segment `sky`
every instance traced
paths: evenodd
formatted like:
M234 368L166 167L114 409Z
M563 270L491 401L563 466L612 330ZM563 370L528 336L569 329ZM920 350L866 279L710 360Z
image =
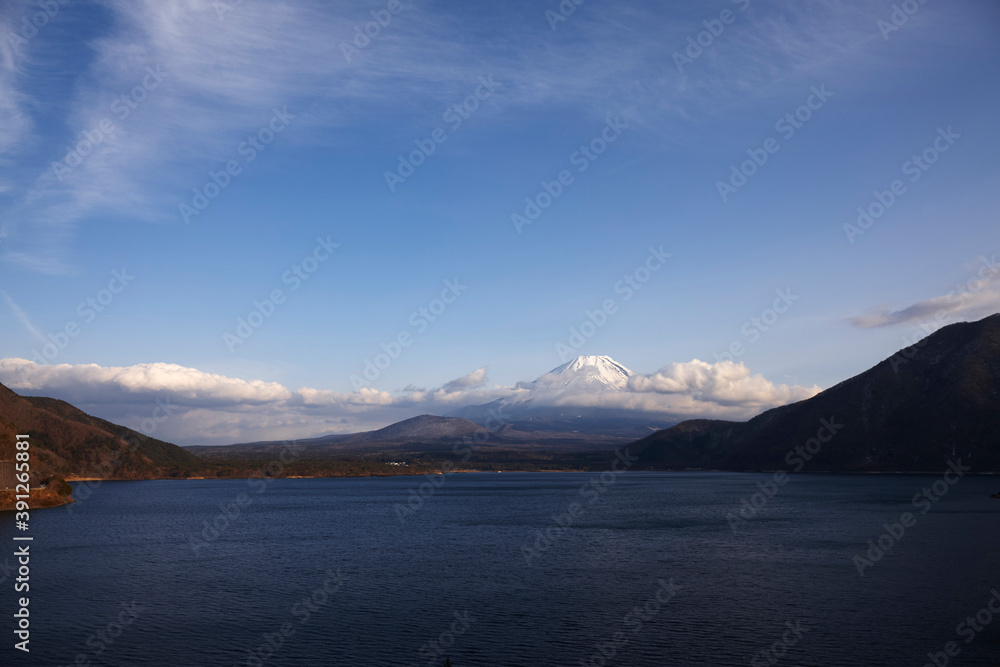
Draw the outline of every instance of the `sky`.
M63 397L89 412L180 444L217 444L367 430L422 413L439 414L509 394L576 355L608 355L637 374L629 404L680 416L743 418L835 385L943 325L1000 312L998 269L1000 6L989 0L938 2L716 0L712 2L434 2L49 0L0 4L0 381L23 394Z

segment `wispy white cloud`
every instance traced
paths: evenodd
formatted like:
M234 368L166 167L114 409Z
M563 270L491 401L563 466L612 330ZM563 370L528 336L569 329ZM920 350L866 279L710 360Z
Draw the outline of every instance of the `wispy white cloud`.
M963 284L958 286L948 294L927 299L902 307L895 308L886 306L873 309L861 315L848 318L849 323L860 328L876 328L908 324L944 323L955 319L974 320L1000 312L1000 288L994 282L1000 270L995 254L991 259L982 256L972 268L974 275Z
M487 377L488 367L484 366L466 375L451 381L447 383L442 387L443 391L448 393L461 391L472 388L481 386L487 382Z
M939 296L915 303L899 309L884 307L874 311L850 318L849 322L858 328L874 328L908 324L916 324L933 321L946 321L950 318L957 318L965 320L976 320L988 315L1000 312L1000 290L990 289L973 294Z
M41 341L46 342L44 335L33 325L28 315L23 310L9 295L6 291L0 289L0 297L10 309L23 326L34 336Z
M17 61L17 48L19 27L17 23L22 16L21 12L26 6L22 3L13 2L0 9L0 195L12 188L12 170L17 166L12 156L16 154L17 150L30 136L33 126L32 120L27 108L30 99L19 89L18 83L20 72ZM6 224L0 227L1 234Z
M583 6L566 25L552 33L542 11L524 13L522 25L511 19L507 38L496 39L495 19L459 8L449 12L412 3L349 63L340 48L371 15L353 2L243 2L220 18L213 0L96 0L110 18L105 33L89 44L93 59L62 97L69 100L63 117L48 118L47 126L67 126L68 134L43 143L56 153L38 171L6 176L18 180L18 200L4 215L10 240L3 258L41 272L68 272L65 259L76 221L97 213L138 220L176 218L177 203L232 151L247 132L263 126L274 107L288 106L311 141L336 141L336 131L382 120L391 126L400 115L438 108L466 96L479 75L491 74L505 86L496 107L514 115L574 106L581 113L621 112L649 128L719 107L720 95L733 99L768 88L759 84L812 79L819 70L848 70L873 57L864 50L874 35L875 9L860 0L841 0L800 8L757 3L683 76L674 71L671 55L692 31L702 30L700 15L677 17L666 7L636 3ZM25 140L39 111L17 69L10 44L0 44L0 150ZM67 144L74 145L108 118L116 126L72 172L56 175L50 167ZM119 120L111 106L143 81L149 67L161 67L168 75L125 119ZM22 58L38 57L39 39L24 46ZM81 21L92 9L82 4L73 15ZM296 142L294 130L281 140Z
M21 322L31 335L41 341L45 342L45 336L42 335L42 332L35 328L27 314L4 290L0 290L0 296L17 319Z

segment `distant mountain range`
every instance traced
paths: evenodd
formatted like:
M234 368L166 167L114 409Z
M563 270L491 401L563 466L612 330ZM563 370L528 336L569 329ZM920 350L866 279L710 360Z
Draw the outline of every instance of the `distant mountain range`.
M679 421L660 414L621 409L591 408L557 405L560 400L582 392L624 391L633 372L606 356L581 356L521 386L524 392L485 404L463 407L444 416L422 415L374 431L343 435L332 435L296 440L293 447L314 456L365 453L380 451L434 451L446 449L475 437L477 446L509 450L540 449L556 452L574 452L614 449ZM222 446L190 446L188 450L199 455L232 457L257 456L282 449L287 444L278 440Z
M746 422L689 420L633 443L631 451L639 456L638 468L703 468L732 470L925 471L943 471L950 461L959 461L977 471L1000 471L1000 314L975 322L954 324L943 328L866 371L807 400L769 410Z
M371 432L325 436L295 441L290 444L316 461L348 454L441 452L471 441L496 460L513 462L548 451L550 463L582 461L578 453L626 447L639 458L635 468L658 469L790 470L875 472L880 471L941 471L953 460L979 471L1000 471L1000 314L979 321L948 326L864 372L809 399L769 410L746 422L694 419L675 424L662 416L598 408L560 407L558 402L585 387L590 395L627 388L632 372L607 357L580 357L526 384L524 394L458 410L447 416L422 415ZM13 459L14 433L30 434L36 476L67 475L134 479L205 474L208 459L263 459L289 444L285 442L258 442L219 447L179 447L86 414L64 401L41 397L22 397L0 384L0 461Z
M432 451L447 449L468 439L472 439L481 428L469 420L428 415L421 415L374 431L342 435L333 435L290 441L266 441L236 444L227 446L191 446L186 449L201 456L216 457L257 457L289 447L309 456L382 452L397 450L411 451L415 450ZM503 440L488 433L491 444L499 444Z
M950 325L866 371L807 400L769 410L746 422L697 419L677 423L666 416L612 409L559 406L559 401L585 388L589 394L626 389L633 372L606 356L581 356L522 386L528 391L482 405L461 408L444 417L424 415L371 432L296 441L295 445L317 456L376 451L439 451L477 436L485 449L573 453L626 446L639 457L636 468L675 469L874 471L937 471L955 459L980 471L1000 471L1000 314L975 322ZM189 447L200 455L255 456L284 445L274 442L215 447Z
M90 415L63 401L44 397L22 397L0 383L0 460L14 460L15 433L30 435L31 469L36 479L43 479L53 475L91 477L113 477L121 479L138 479L152 477L183 476L203 466L202 460L184 449Z

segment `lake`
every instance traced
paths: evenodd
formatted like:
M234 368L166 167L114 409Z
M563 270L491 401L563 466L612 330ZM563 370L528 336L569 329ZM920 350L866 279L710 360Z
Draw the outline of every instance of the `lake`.
M987 607L1000 585L1000 501L987 497L1000 489L1000 477L914 476L797 475L780 487L769 473L620 473L455 474L436 486L423 477L333 479L105 482L75 506L32 512L30 661L13 648L13 547L3 548L0 603L8 638L0 651L2 664L155 666L242 665L442 665L448 656L456 667L551 665L780 665L865 666L944 664L994 667L1000 663L1000 622ZM13 546L14 516L0 515L0 540Z

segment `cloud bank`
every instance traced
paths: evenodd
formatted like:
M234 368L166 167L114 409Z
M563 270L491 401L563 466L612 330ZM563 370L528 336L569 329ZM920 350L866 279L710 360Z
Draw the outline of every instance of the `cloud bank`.
M162 403L171 407L171 415L152 436L181 444L227 444L257 440L290 439L370 430L423 413L444 414L461 407L485 403L501 398L532 401L537 405L621 408L676 416L745 419L765 409L814 396L821 388L779 385L751 372L742 364L725 361L713 365L699 360L671 364L650 375L632 375L626 390L610 390L597 388L561 390L550 385L523 382L514 387L487 387L486 366L431 390L412 390L397 394L365 388L358 392L342 393L307 387L292 390L278 383L234 378L167 363L148 363L125 367L105 367L94 364L41 365L19 358L0 359L0 382L22 394L49 396L66 400L89 413L137 429Z

